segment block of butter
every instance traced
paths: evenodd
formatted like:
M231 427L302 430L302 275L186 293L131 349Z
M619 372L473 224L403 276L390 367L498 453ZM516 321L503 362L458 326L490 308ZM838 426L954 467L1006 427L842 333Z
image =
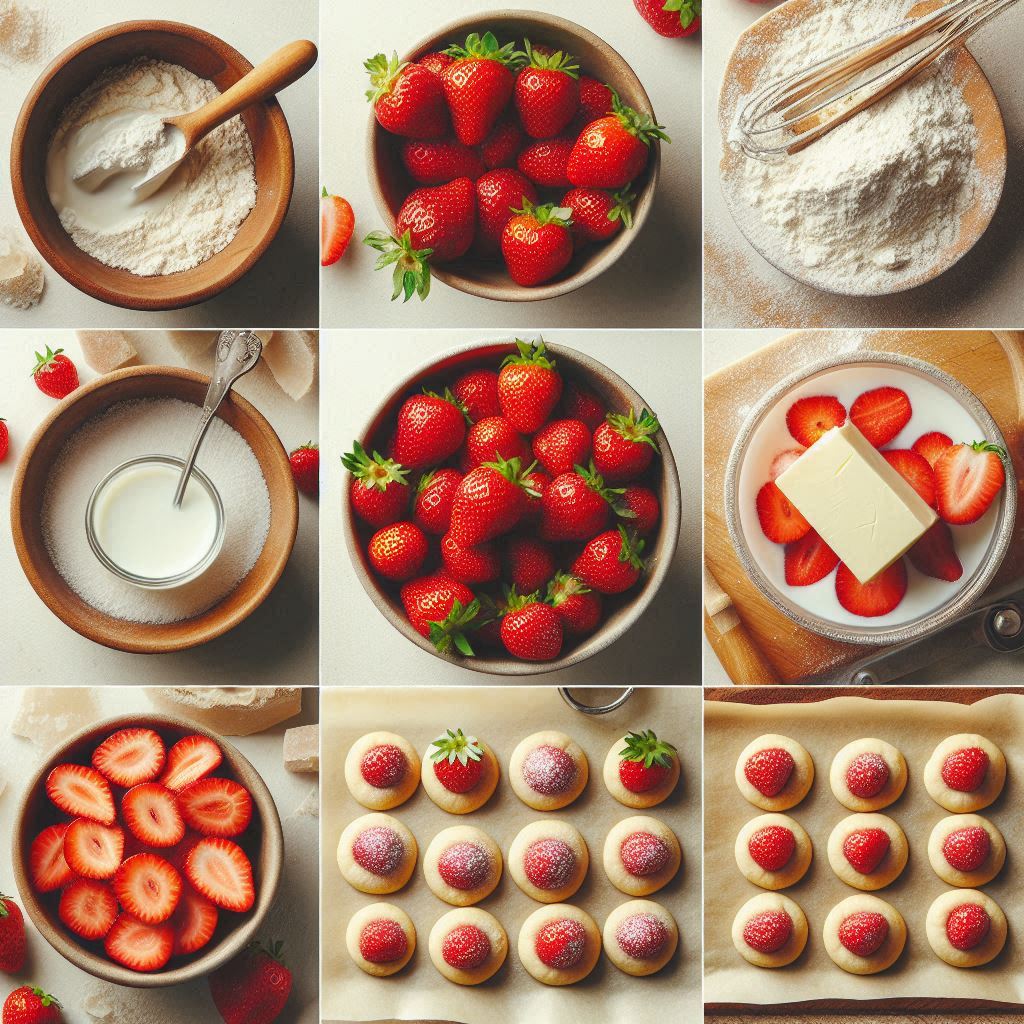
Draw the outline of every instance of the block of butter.
M860 581L865 584L902 556L937 520L936 514L905 479L877 451L851 421L831 429L776 479L777 486Z

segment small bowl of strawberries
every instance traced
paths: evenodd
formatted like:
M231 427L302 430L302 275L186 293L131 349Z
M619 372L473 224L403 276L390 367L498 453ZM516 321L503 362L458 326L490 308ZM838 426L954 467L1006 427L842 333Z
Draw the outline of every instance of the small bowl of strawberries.
M393 274L393 298L428 297L431 275L460 291L496 300L529 301L563 295L593 280L617 260L640 231L650 211L658 178L661 143L669 140L637 75L612 47L580 25L542 12L495 11L451 22L401 56L380 53L366 61L371 109L368 146L371 184L386 230L372 232L364 241L379 251L378 268Z
M667 573L679 535L681 490L672 452L652 409L620 376L582 352L559 345L517 340L471 345L434 360L394 387L342 462L347 470L347 544L359 581L388 621L417 646L472 670L507 675L525 675L565 668L593 656L625 634L655 597Z
M16 882L29 918L54 949L80 969L110 983L139 988L167 987L208 975L241 953L254 939L274 899L282 867L284 843L279 816L269 790L252 764L222 737L183 719L160 715L125 716L98 723L61 744L35 772L22 799L13 836L13 860Z

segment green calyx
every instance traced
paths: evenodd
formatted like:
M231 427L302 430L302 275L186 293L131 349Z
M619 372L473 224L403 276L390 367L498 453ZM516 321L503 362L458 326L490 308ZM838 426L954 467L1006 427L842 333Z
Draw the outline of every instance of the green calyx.
M591 489L612 506L618 515L627 518L635 517L635 512L627 508L621 501L621 497L625 492L625 488L614 488L606 486L604 479L597 471L592 459L588 467L576 464L573 469L586 483Z
M524 39L524 50L515 55L528 67L564 73L575 79L579 78L580 68L572 55L560 50L551 54L541 53L534 50L529 39Z
M515 343L519 352L511 354L503 360L501 366L516 365L529 365L553 370L556 366L556 360L548 358L543 340L531 343L516 338Z
M530 497L539 498L541 494L528 479L538 464L535 460L526 469L522 469L520 457L516 456L506 461L498 454L494 461L482 463L480 468L487 468L497 472L514 485L520 488Z
M429 397L441 399L456 407L463 416L469 426L474 422L471 420L467 406L453 394L450 388L446 387L442 395L423 387L423 394Z
M30 376L34 377L41 372L50 370L57 357L65 352L61 347L54 351L47 345L44 355L38 352L34 352L36 360L36 364L31 373Z
M435 762L441 762L446 760L450 765L457 761L464 766L470 761L479 761L482 757L484 752L475 736L466 736L459 728L454 732L450 729L446 731L446 735L434 740L430 746L436 750L431 750L431 759Z
M375 450L371 457L357 440L353 444L353 451L344 455L342 459L343 466L368 490L375 488L383 492L391 482L407 485L406 477L409 471L391 459L387 459Z
M465 634L465 630L472 627L480 609L480 602L475 599L464 607L456 598L448 615L443 621L429 621L429 639L439 653L449 653L453 647L464 656L470 657L476 656Z
M363 242L381 253L374 270L379 270L394 265L393 281L394 287L392 301L403 295L403 302L407 302L415 293L423 302L429 294L431 278L428 260L433 252L432 248L417 250L412 247L411 231L406 231L400 240L382 230L368 234Z
M10 897L0 893L0 918L4 918L10 916L10 912L6 903L12 899ZM0 422L4 422L1 419Z
M531 605L541 603L540 592L537 591L527 595L519 595L514 586L509 592L507 599L507 612L509 613L520 610Z
M681 26L685 29L689 27L695 20L701 16L702 0L666 0L662 9L667 12L679 12Z
M472 59L481 59L494 60L506 66L518 64L522 56L516 51L514 43L499 45L497 38L490 30L482 35L478 33L471 33L467 38L464 46L454 44L445 49L444 53L458 60Z
M671 143L671 139L667 134L664 126L659 124L649 115L641 113L623 104L617 92L613 91L612 107L614 116L617 117L622 126L628 133L633 135L646 145L650 146L653 139Z
M656 764L662 767L671 767L671 762L677 755L677 750L673 745L659 739L651 729L640 733L630 732L625 739L626 747L617 755L624 760L643 763L645 768L650 768Z
M660 429L660 425L655 415L644 408L638 418L631 408L629 415L615 414L608 414L606 420L624 439L637 443L647 443L653 448L657 447L653 437Z
M409 63L400 61L395 51L389 60L384 53L380 53L365 61L363 66L369 74L372 88L366 91L366 98L372 103L391 92L394 84Z
M54 1006L60 1009L62 1005L57 998L47 993L42 989L36 986L31 986L31 990L32 994L39 998L42 1006L45 1007Z
M518 216L526 216L534 218L539 225L552 225L567 228L573 223L572 216L573 212L571 208L556 206L553 202L536 206L524 196L522 201L523 205L521 209L511 211Z
M638 196L630 190L632 183L628 183L620 191L613 193L614 205L607 215L609 221L621 221L625 228L633 228L633 217L632 204Z
M549 583L545 600L555 608L573 596L590 592L590 588L575 576L564 572L558 572Z
M629 534L621 523L617 528L621 538L621 545L618 560L628 564L638 571L643 571L645 564L642 555L646 542L635 533Z
M283 966L286 964L283 958L283 949L284 945L283 941L274 941L267 945L263 944L257 940L249 944L248 949L251 955L263 954L269 957Z
M980 453L991 453L997 455L1001 461L1006 462L1009 460L1008 452L1000 446L993 443L982 440L971 443L969 447L975 452Z
M507 599L510 592L508 585L503 584L501 590L501 596L496 598L484 593L479 597L480 611L475 622L476 629L498 622L508 612Z

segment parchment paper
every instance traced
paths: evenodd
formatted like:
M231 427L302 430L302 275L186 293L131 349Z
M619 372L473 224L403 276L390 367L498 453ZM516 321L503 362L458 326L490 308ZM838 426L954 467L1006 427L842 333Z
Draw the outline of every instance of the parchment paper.
M1020 899L1024 862L1019 852L1024 838L1024 825L1018 805L1024 773L1024 696L1007 694L986 698L970 706L936 701L891 701L844 697L808 704L781 704L758 707L709 701L705 705L705 778L707 806L704 841L706 872L704 995L706 1002L774 1004L814 999L973 998L1024 1003L1024 976L1019 967L1024 941L1024 907ZM987 966L960 970L944 963L932 951L924 931L927 912L934 899L949 887L936 876L927 859L927 842L933 825L950 814L931 799L923 784L923 769L935 746L948 735L977 731L998 745L1007 758L1007 780L1001 797L980 813L995 823L1007 842L1008 856L1002 872L982 889L1001 906L1009 922L1009 937L1001 954ZM911 849L907 867L895 882L874 894L892 904L904 917L909 931L904 953L893 967L877 975L857 977L835 966L824 949L821 930L830 908L856 891L837 879L828 862L826 847L833 826L851 813L834 798L827 778L833 756L846 742L874 736L894 744L907 760L909 779L901 799L881 811L902 825ZM804 826L814 843L814 860L805 878L783 892L799 904L808 918L810 933L806 950L789 968L761 970L743 961L732 944L730 930L735 914L745 901L763 891L741 877L732 852L736 835L744 823L762 812L742 798L734 782L735 761L748 742L770 731L786 735L805 745L815 763L815 780L810 794L788 813Z
M642 1002L654 1019L688 1022L700 1020L701 950L700 786L699 781L701 691L687 688L640 688L623 707L608 715L590 718L567 707L555 688L405 688L388 690L351 688L322 691L322 805L322 1012L325 1022L436 1019L471 1024L516 1020L539 1024L593 1024L597 1021L628 1019ZM600 862L605 836L615 823L634 814L649 813L667 822L681 840L684 866L674 880L651 898L665 905L680 926L680 950L660 973L646 978L628 977L603 956L589 978L568 988L552 988L535 981L519 963L516 946L521 923L540 905L520 891L505 869L496 891L477 906L495 915L509 935L510 951L504 966L490 981L471 989L447 982L432 965L426 947L430 928L450 907L431 893L422 876L421 857L434 834L457 823L477 826L495 838L505 858L512 840L524 825L546 815L521 803L507 783L507 762L516 743L540 729L559 729L571 735L587 753L591 774L586 790L572 805L548 816L570 821L584 834L592 858L585 883L570 902L590 912L600 928L613 908L631 899L611 886ZM483 738L494 749L503 774L493 798L479 811L463 816L446 814L420 788L408 802L390 812L412 829L421 858L407 887L391 896L375 897L357 892L340 877L335 858L340 832L353 819L368 812L351 797L344 782L343 763L351 743L369 730L386 729L404 735L422 756L429 742L449 727L460 727ZM682 777L672 797L647 813L619 805L602 783L603 762L611 745L627 731L650 727L681 750ZM350 959L343 944L346 926L355 910L381 898L407 910L417 929L417 950L410 965L391 978L377 979L364 974Z

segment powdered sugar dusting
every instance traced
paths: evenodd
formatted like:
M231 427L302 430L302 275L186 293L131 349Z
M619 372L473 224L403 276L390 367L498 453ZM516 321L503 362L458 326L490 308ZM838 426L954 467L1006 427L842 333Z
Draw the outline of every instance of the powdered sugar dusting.
M543 795L554 796L564 793L570 789L576 780L578 770L575 761L565 750L549 745L541 745L529 753L523 762L522 773L524 780L531 789Z
M408 767L405 755L398 747L392 744L381 744L373 747L364 754L360 764L360 771L365 781L375 788L384 789L391 788L399 784L405 775Z
M645 913L631 915L621 922L616 929L615 938L620 947L628 956L641 960L649 960L659 956L668 940L668 933L662 921L652 914Z
M548 923L539 931L536 941L536 953L543 963L555 969L569 969L579 964L585 950L586 940L586 933L582 924L574 919L562 918Z
M404 853L404 844L400 836L391 828L384 826L372 826L359 833L353 843L352 852L354 860L366 870L379 877L386 877L394 873L401 863Z
M488 852L478 844L469 842L458 842L452 844L443 851L438 862L438 871L445 883L453 888L465 891L476 889L484 883L488 876L491 868L491 858Z
M668 865L670 858L670 851L664 842L658 837L648 832L635 832L626 837L620 847L620 858L627 871L635 877L647 877L661 871Z
M491 942L485 932L475 925L465 924L455 928L446 935L442 944L442 956L449 965L457 969L470 970L480 967L491 956Z
M574 852L563 840L551 838L536 841L527 848L524 855L524 870L530 882L541 889L551 891L563 888L571 882L576 866L576 857Z

